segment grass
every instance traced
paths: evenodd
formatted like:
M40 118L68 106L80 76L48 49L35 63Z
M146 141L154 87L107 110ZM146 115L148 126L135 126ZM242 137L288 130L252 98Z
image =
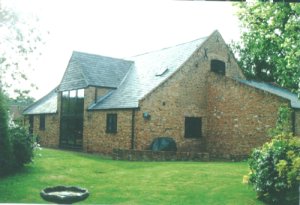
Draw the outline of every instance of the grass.
M254 191L248 186L242 183L242 176L248 173L247 163L243 162L140 162L115 161L98 156L80 153L47 149L39 151L33 163L25 167L23 171L15 175L4 178L0 178L0 203L47 203L40 198L39 191L48 186L63 185L77 185L86 188L90 191L90 196L81 204L174 204L187 204L232 205L236 204L241 205L258 205L264 204L257 200Z

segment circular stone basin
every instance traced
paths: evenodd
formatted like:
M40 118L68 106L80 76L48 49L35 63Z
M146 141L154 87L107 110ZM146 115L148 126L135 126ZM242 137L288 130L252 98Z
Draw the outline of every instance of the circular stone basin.
M89 196L89 194L88 190L83 188L72 186L57 186L53 187L49 187L42 190L40 194L43 199L50 202L61 204L70 204L84 200Z

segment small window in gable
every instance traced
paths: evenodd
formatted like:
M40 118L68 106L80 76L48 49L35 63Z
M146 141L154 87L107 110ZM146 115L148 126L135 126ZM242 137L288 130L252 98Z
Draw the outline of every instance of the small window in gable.
M107 114L106 123L106 133L117 133L117 114Z
M42 114L40 116L40 124L39 129L41 130L45 130L45 116L46 115Z
M217 74L224 75L225 75L225 62L218 60L211 60L211 71Z

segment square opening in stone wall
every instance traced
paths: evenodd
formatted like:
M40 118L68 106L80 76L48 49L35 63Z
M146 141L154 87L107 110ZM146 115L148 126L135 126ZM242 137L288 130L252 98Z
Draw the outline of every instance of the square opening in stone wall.
M202 118L200 117L185 117L185 138L201 138L202 136Z
M225 75L225 66L226 68L225 62L218 60L211 60L211 71L217 74L221 75Z

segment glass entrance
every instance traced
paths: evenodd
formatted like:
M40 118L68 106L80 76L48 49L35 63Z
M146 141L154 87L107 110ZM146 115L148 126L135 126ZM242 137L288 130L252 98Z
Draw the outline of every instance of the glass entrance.
M83 139L83 122L84 100L84 89L79 89L81 90L63 91L61 95L61 109L60 132L60 146L63 148L78 149L82 149Z

